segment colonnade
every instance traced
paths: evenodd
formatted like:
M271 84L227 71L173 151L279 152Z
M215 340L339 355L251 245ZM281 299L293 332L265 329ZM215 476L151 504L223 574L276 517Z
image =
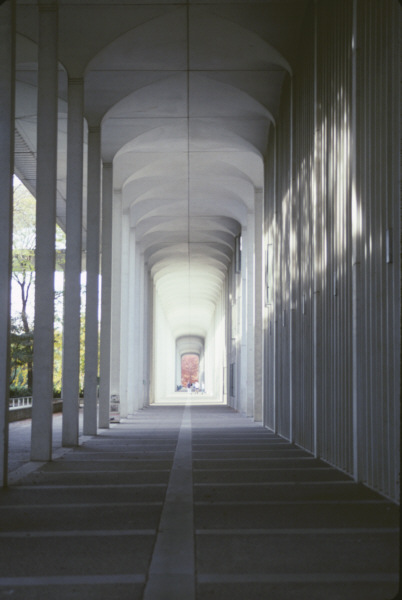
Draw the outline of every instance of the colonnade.
M395 2L347 1L317 2L306 8L299 62L280 61L283 79L276 118L270 117L264 157L253 151L250 162L258 173L251 184L245 170L242 191L222 200L221 212L207 218L221 220L214 240L218 264L211 287L216 293L209 328L202 340L206 389L215 391L216 397L393 499L397 497L399 394L400 257L397 250L400 234L398 203L399 93L394 85L399 73L398 11ZM68 80L65 301L63 375L63 445L78 445L78 398L80 330L80 280L84 230L86 273L84 434L95 435L98 427L109 427L111 395L119 396L121 415L128 414L176 390L178 354L178 336L170 327L158 286L158 276L154 276L159 231L156 227L145 246L136 231L148 199L141 198L140 209L130 195L133 172L114 177L117 153L132 138L123 136L105 151L102 142L104 107L97 110L84 106L85 65L72 61L63 71L58 58L58 0L39 0L37 141L36 174L37 224L33 410L31 460L50 461L52 452L53 337L56 201L57 189L59 79L63 74ZM0 98L2 103L0 153L0 253L0 413L3 482L7 476L8 344L10 297L15 56L15 2L7 0L0 7ZM99 400L98 395L99 317L101 322ZM190 173L188 155L178 166ZM188 243L190 247L190 203L188 199ZM84 224L81 213L86 200L87 218ZM230 245L241 241L241 255ZM111 65L101 62L104 76ZM204 230L203 244L209 243Z
M39 43L38 48L38 72L36 218L34 366L31 455L32 460L46 461L52 458L53 347L54 341L54 292L56 201L58 147L58 92L59 66L57 54L58 38L58 7L55 1L38 2ZM83 78L73 73L68 80L68 126L65 300L63 347L63 446L73 446L79 444L78 415L81 283L84 132ZM1 5L2 45L0 55L2 70L0 80L9 92L2 91L2 131L9 134L1 137L1 190L9 190L10 204L1 201L2 250L1 255L10 259L1 262L2 290L0 326L3 332L1 358L2 382L1 404L2 424L2 481L7 482L7 445L8 375L8 329L10 306L12 177L14 173L13 157L15 64L15 2L7 1ZM88 142L88 212L86 258L87 286L86 336L84 434L96 434L98 421L97 411L98 363L98 302L101 168L100 123L89 127ZM110 339L111 279L111 220L107 212L112 206L112 164L103 164L102 290L102 332L101 360L109 366L104 371L100 395L99 426L109 426L109 383ZM8 96L9 106L4 106Z
M85 390L82 433L95 436L98 427L109 427L109 406L111 394L119 397L121 414L126 415L175 389L175 355L177 340L171 334L150 275L144 253L137 242L124 203L123 190L116 189L113 177L113 156L102 156L101 115L84 109L84 74L82 68L73 65L67 72L68 89L65 295L63 349L63 446L78 445L79 429L80 281L82 264L83 196L84 164L87 169L87 206L85 268L87 273L85 327ZM36 290L35 301L34 375L31 460L50 461L52 454L53 344L56 200L58 150L58 112L60 65L58 59L58 1L38 1L38 95L36 196L37 204ZM244 222L239 224L243 238L242 269L233 276L232 297L238 305L238 331L234 352L228 320L229 274L222 281L222 287L204 343L205 385L220 400L233 404L245 414L262 421L263 367L263 189L257 189ZM8 0L4 5L2 61L6 90L14 90L15 65L7 57L13 57L15 44L14 2ZM9 190L10 200L2 226L9 224L1 239L8 241L4 256L10 255L11 224L7 214L11 214L12 138L13 111L10 103L4 130L11 133L2 139L4 175L4 188ZM4 382L2 399L4 420L3 433L6 462L7 446L7 361L2 361ZM8 330L9 301L4 298L2 326ZM10 269L2 266L2 276L7 283L2 289L9 289ZM238 390L228 390L229 377L235 378ZM98 401L98 345L100 378ZM100 345L98 333L99 316L101 320ZM228 365L228 352L234 360ZM99 290L99 271L103 277ZM13 103L12 92L7 101ZM7 357L7 346L2 350Z

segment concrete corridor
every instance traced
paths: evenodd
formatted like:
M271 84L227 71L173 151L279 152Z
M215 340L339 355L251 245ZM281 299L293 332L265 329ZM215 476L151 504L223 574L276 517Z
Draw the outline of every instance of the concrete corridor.
M50 463L44 463L0 493L0 598L54 600L78 599L93 600L203 600L302 599L383 600L395 597L398 587L398 507L276 435L225 406L197 405L190 400L185 406L151 406L94 437L84 439L80 446L61 454Z

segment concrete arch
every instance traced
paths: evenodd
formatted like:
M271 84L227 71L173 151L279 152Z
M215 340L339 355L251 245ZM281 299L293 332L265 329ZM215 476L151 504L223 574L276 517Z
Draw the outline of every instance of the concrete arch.
M188 244L182 243L169 246L164 245L162 248L155 246L148 248L145 254L148 267L153 274L152 268L157 264L157 268L167 265L170 269L172 260L179 261L183 258L188 262L189 258L188 253ZM209 246L208 253L208 262L220 267L224 265L228 265L230 261L230 257L219 247L215 244ZM197 252L194 244L191 250L191 260L196 260L199 256L201 261L204 256L205 249L201 249Z
M169 9L162 12L156 11L127 31L123 31L111 41L93 57L86 67L86 71L104 69L119 69L127 68L137 70L152 70L165 69L167 63L170 70L186 68L185 56L184 52L186 41L183 34L186 30L186 11L184 7L179 8L175 6L173 10ZM157 37L158 44L153 43Z
M190 35L195 42L190 57L191 68L197 69L210 68L212 63L215 70L226 70L231 68L256 70L264 70L270 65L275 65L291 73L291 67L289 63L280 52L255 32L229 19L219 16L203 6L196 6L190 14Z

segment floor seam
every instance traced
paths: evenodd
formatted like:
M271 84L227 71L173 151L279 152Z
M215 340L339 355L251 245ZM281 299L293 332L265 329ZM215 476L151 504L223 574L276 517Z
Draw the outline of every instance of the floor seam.
M195 600L195 567L194 544L193 491L191 451L191 410L187 404L184 409L175 453L156 540L147 577L143 600L176 600L181 597L190 600Z

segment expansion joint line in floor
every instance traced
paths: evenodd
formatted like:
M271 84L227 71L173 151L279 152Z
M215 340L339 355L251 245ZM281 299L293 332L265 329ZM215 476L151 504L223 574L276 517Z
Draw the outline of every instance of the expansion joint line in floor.
M190 600L195 600L194 534L193 507L192 464L192 451L191 412L188 404L184 409L175 453L157 536L149 570L143 600L176 600L181 597Z

